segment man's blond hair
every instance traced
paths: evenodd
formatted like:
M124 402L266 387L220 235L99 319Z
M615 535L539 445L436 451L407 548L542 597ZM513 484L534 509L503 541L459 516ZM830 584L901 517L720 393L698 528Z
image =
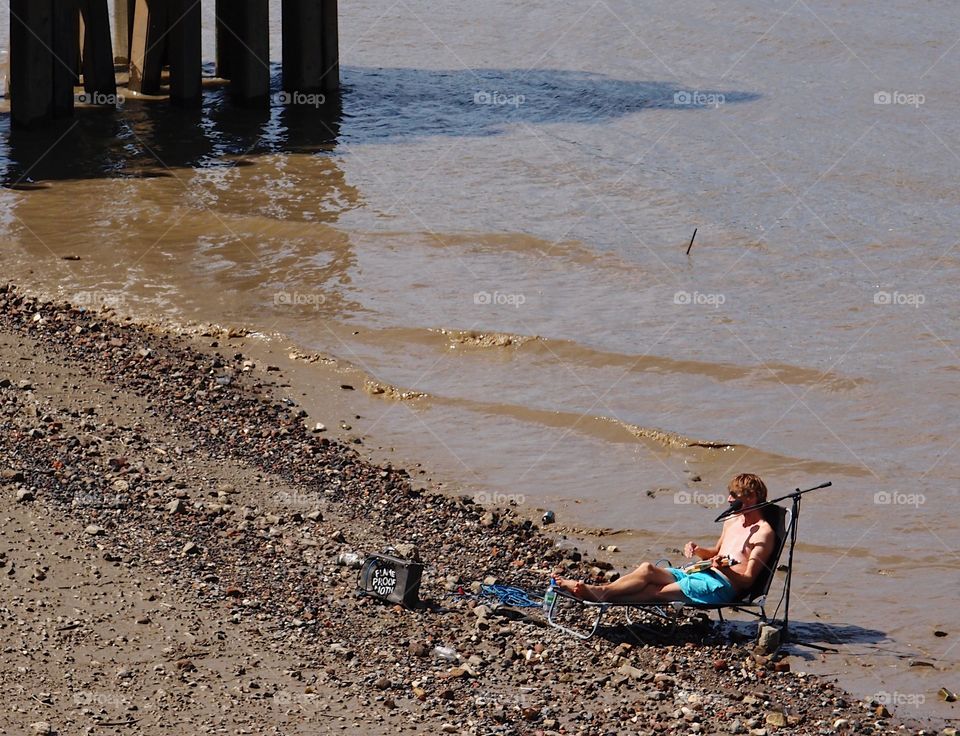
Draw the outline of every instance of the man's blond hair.
M734 477L730 482L728 486L728 492L740 494L750 493L755 495L758 503L765 502L767 498L767 488L763 480L758 475L747 473L743 473Z

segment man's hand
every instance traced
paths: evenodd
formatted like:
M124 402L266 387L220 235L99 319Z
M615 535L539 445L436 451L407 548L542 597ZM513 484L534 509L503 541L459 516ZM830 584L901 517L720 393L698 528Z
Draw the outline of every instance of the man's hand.
M684 551L684 555L688 558L692 558L696 556L696 552L699 547L695 542L691 541L685 544Z
M738 561L731 558L727 555L718 555L711 559L713 568L727 568L739 564Z

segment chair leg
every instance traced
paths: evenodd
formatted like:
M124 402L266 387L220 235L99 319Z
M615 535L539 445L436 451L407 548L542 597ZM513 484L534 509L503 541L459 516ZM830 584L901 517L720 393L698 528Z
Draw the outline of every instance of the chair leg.
M547 612L547 622L553 627L576 638L583 640L588 640L594 636L606 611L607 606L596 606L596 614L591 628L588 633L585 633L563 625L556 621L554 617L557 602L560 597L558 596L550 606Z

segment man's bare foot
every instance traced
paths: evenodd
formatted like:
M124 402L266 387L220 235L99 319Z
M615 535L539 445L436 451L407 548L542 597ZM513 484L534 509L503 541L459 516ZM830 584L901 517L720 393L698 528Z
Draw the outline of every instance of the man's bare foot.
M556 578L556 586L561 589L582 600L598 602L602 600L601 594L602 586L595 586L586 584L582 581Z

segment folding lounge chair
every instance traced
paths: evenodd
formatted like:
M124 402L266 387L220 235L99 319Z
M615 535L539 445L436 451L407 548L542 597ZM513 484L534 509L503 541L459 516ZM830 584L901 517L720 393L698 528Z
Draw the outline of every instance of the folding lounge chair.
M641 611L672 622L676 628L678 615L683 609L706 610L715 610L722 622L724 610L729 609L749 614L757 618L759 623L767 623L765 604L771 584L787 539L791 538L791 553L786 572L785 589L789 606L789 587L792 568L792 543L795 539L795 526L798 515L783 507L772 504L763 508L763 515L776 532L774 551L769 561L750 589L734 602L723 604L703 604L684 601L632 603L613 603L584 601L562 590L556 590L557 595L547 612L547 620L550 625L570 635L583 640L590 639L596 632L606 612L613 607L625 609L627 624L633 624L631 612ZM589 630L579 630L563 625L556 620L558 602L563 599L571 601L593 612L593 620ZM798 503L793 507L798 510Z

